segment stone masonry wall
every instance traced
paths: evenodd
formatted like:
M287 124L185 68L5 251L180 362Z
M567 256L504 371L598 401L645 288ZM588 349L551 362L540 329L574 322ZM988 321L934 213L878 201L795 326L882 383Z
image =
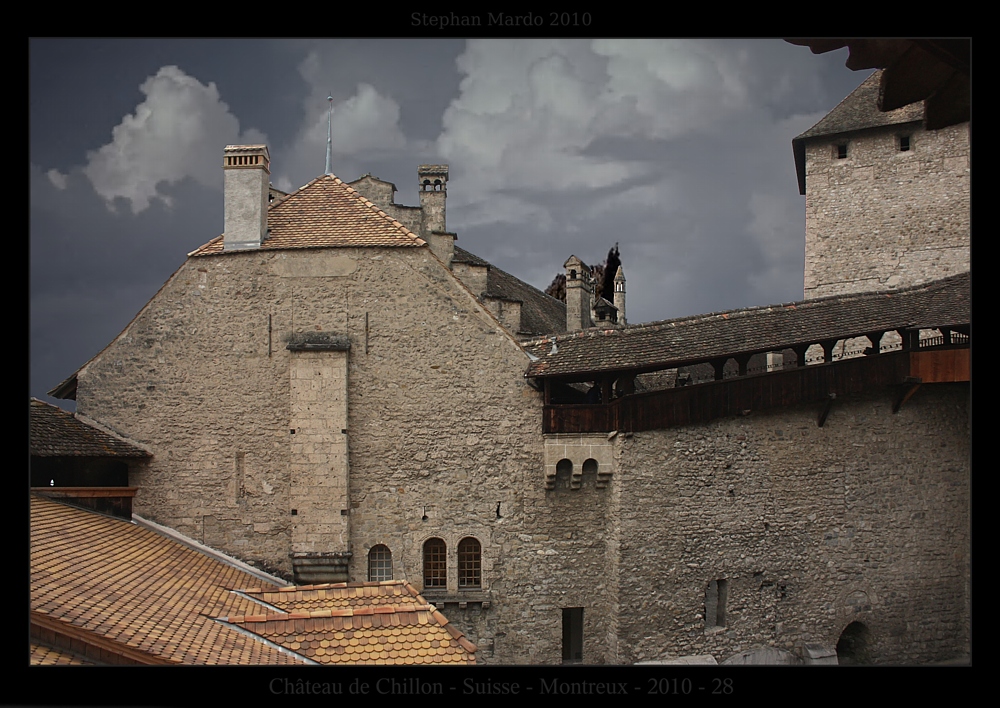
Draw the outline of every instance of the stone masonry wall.
M366 580L368 550L381 543L392 551L394 575L422 587L423 544L430 537L447 543L448 587L437 603L480 648L480 662L560 663L562 607L584 607L586 661L603 661L607 631L603 589L607 574L603 502L608 493L587 479L579 490L545 490L540 395L522 377L528 358L474 297L426 248L252 251L189 259L116 340L79 373L78 411L151 448L155 457L129 481L139 487L134 511L238 557L289 577L291 550L342 551L344 522L348 524L351 580ZM482 588L458 588L457 546L466 537L475 537L482 545ZM311 332L348 336L349 352L290 352L285 345L290 335ZM344 445L340 428L345 402L337 397L347 373L346 469L350 508L343 503Z
M969 123L926 132L917 124L898 125L810 141L806 146L806 237L804 295L805 299L843 293L896 288L944 277L970 269L970 220ZM900 151L900 136L910 136L910 150ZM837 159L837 145L847 145L847 158Z
M837 399L822 429L816 425L817 407L806 405L678 429L619 436L620 501L619 630L619 662L708 653L720 660L760 645L792 650L811 643L833 648L847 624L858 620L870 628L870 656L885 663L915 663L952 658L969 651L968 607L970 467L968 388L964 383L924 386L893 416L892 393L888 389L850 400ZM710 583L722 580L728 595L718 624L716 597L709 597Z

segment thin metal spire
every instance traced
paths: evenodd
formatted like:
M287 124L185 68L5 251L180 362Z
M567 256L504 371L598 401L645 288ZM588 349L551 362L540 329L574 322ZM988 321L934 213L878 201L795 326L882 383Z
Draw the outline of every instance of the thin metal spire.
M328 96L329 107L328 126L328 135L326 151L326 157L325 174L332 174L332 124L333 102L332 94Z

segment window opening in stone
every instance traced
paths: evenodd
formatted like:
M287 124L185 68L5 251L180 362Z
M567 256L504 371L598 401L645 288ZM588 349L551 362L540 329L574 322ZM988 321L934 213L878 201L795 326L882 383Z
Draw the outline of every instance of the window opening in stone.
M556 468L556 489L567 489L570 487L573 468L573 464L571 460L564 458L557 463Z
M861 665L870 663L869 653L870 631L863 623L855 621L850 623L841 634L836 646L838 661L839 665Z
M458 547L458 583L460 588L480 588L482 584L481 577L481 544L476 538L468 537L461 540Z
M910 150L910 135L899 136L899 149L902 153Z
M837 152L837 159L845 159L847 156L847 144L842 144L836 146Z
M597 476L599 465L595 459L590 458L584 461L582 468L582 482L583 486L596 487Z
M583 661L583 607L562 608L562 663L579 663Z
M705 606L706 614L705 612L706 629L722 628L726 626L726 607L728 592L728 581L724 579L710 581L706 594Z
M376 582L389 581L393 579L392 556L390 549L386 546L381 544L372 547L369 552L368 557L368 580Z
M431 538L424 543L424 588L447 588L446 544L441 538Z

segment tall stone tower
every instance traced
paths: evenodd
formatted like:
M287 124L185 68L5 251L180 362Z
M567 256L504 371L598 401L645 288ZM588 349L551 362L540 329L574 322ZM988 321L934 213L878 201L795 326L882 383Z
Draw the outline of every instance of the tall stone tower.
M592 327L591 311L593 298L593 286L589 269L577 256L573 255L563 264L566 271L566 303L567 331L572 332Z
M228 145L224 151L224 207L225 211L224 230L224 250L258 249L267 236L267 208L269 201L269 153L266 145Z
M418 170L419 194L421 213L421 233L428 242L432 251L450 268L453 257L455 235L447 232L446 225L446 203L449 169L447 165L419 165Z
M800 192L806 196L806 226L804 298L909 286L970 270L970 225L969 122L936 130L924 129L924 107L921 102L883 113L877 109L881 72L875 72L822 120L792 141Z
M626 316L626 300L625 279L622 266L619 266L614 278L614 304L617 311L617 323L622 326L627 325Z

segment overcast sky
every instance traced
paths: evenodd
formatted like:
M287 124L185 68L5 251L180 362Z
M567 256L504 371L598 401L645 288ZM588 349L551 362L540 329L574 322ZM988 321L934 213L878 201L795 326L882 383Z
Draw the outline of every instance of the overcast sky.
M49 400L44 392L74 372L116 336L194 249L223 232L222 153L225 144L267 142L274 186L291 191L324 172L328 93L335 97L333 173L349 182L368 172L397 185L397 203L417 205L416 168L421 163L450 163L447 227L459 235L456 243L543 290L571 253L597 264L618 241L626 279L630 323L802 299L805 203L797 188L790 140L814 124L871 73L846 70L847 49L820 55L779 40L502 40L129 40L54 39L30 41L30 395Z

